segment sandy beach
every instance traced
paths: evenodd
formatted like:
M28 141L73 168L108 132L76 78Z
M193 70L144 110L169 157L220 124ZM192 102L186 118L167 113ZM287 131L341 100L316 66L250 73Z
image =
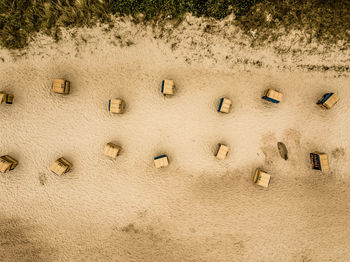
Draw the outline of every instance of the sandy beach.
M133 24L127 19L116 19L114 29L107 30L103 27L63 30L63 39L57 42L43 35L36 35L27 49L19 51L0 50L1 90L15 94L14 105L0 105L0 155L9 154L19 161L18 168L0 176L0 261L350 261L350 164L349 160L350 92L350 51L343 45L323 46L317 43L305 44L301 38L302 32L294 32L275 43L257 46L237 28L229 24L233 17L217 22L188 16L179 27L173 28L171 24L159 28ZM309 152L323 151L329 155L330 171L322 172L310 169ZM63 155L74 164L72 171L60 177L49 171L50 164ZM64 78L71 81L71 94L65 97L50 92L52 78ZM252 173L258 166L272 175L270 187L265 189L252 184ZM322 110L315 102L329 91L339 94L340 100L331 110ZM110 98L123 98L127 104L124 115L112 115L107 112L107 103ZM272 104L260 99L266 88L275 88L284 93L284 100L279 104ZM115 161L103 156L103 146L111 141L121 144L122 151ZM175 97L165 97L159 92L162 79L174 79L176 86ZM216 112L220 97L229 97L233 100L232 112L226 115ZM159 171L154 168L153 157L164 153L169 156L170 166ZM226 160L218 160L214 156L218 143L228 144L231 149ZM287 146L290 158L286 161L279 156L277 144L280 140ZM210 32L202 31L210 24Z

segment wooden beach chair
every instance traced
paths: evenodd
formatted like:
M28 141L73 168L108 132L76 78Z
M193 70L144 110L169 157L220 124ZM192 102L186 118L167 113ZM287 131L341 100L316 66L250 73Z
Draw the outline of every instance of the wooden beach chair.
M7 104L12 104L14 99L14 96L10 94L7 94L3 92L0 92L0 103L1 105L4 101Z
M221 98L220 101L218 109L218 112L225 113L229 113L231 111L232 101L230 99L226 98Z
M18 165L18 161L10 156L9 155L5 155L0 157L0 171L1 173L5 173L12 170Z
M268 188L266 187L268 187L270 183L271 175L270 175L264 171L260 170L261 169L256 169L254 173L253 180L253 182L260 186Z
M282 93L270 88L271 89L267 89L264 93L263 97L262 98L270 102L275 103L280 103L278 102L282 101L283 95Z
M125 106L125 102L121 99L110 99L108 105L108 111L114 114L122 114L124 112Z
M326 109L330 109L341 99L334 93L327 93L323 95L323 96L317 103L321 108Z
M216 154L216 158L220 159L221 160L227 159L226 158L229 151L229 147L225 145L221 144L219 144L218 150Z
M165 95L163 96L170 95L174 95L175 87L174 81L172 80L164 80L162 81L161 92Z
M71 163L64 158L62 157L58 159L50 166L50 170L56 174L60 176L61 175L70 171L71 167L72 167L72 163Z
M70 82L66 80L62 79L53 79L52 84L52 90L54 93L63 94L69 94L70 90Z
M325 171L329 171L330 167L329 166L328 155L325 153L318 152L316 151L317 152L310 153L310 159L312 164L312 168L316 170Z
M163 155L158 156L154 158L154 162L155 166L157 169L162 168L168 166L169 163L167 155L163 154Z
M116 158L118 155L121 148L121 147L111 142L110 142L106 144L104 148L104 155L105 155L113 159L117 159Z

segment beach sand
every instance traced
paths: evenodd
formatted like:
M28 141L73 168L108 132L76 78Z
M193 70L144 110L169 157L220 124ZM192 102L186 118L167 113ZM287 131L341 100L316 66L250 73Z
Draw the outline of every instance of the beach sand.
M132 24L128 19L117 19L113 29L102 27L63 30L63 39L57 43L43 35L36 36L26 50L18 51L0 50L1 90L15 94L14 105L0 105L0 155L9 154L19 161L18 168L0 176L0 261L350 261L350 195L349 128L350 124L349 51L343 44L329 46L318 43L304 43L300 32L293 32L272 43L255 44L236 27L230 24L232 17L219 22L188 16L181 25L174 27L170 24L157 27ZM329 153L330 172L312 171L308 154L314 151ZM50 164L62 155L74 164L72 171L59 177L49 171ZM65 78L71 81L71 95L63 96L52 93L50 87L52 78ZM257 166L272 175L270 187L265 189L252 184L252 173ZM329 91L339 94L340 100L330 111L322 110L315 102ZM123 98L127 104L124 115L110 115L106 109L110 98ZM266 88L275 88L285 94L281 104L272 104L260 99ZM103 146L111 141L121 144L122 151L115 161L103 156ZM177 93L171 97L162 96L160 89L162 79L174 79ZM233 104L231 114L221 114L216 111L221 97L232 98ZM154 168L153 157L164 153L169 156L170 166L159 171ZM231 147L226 160L217 160L214 155L219 142ZM277 142L284 142L289 152L287 162L279 156Z

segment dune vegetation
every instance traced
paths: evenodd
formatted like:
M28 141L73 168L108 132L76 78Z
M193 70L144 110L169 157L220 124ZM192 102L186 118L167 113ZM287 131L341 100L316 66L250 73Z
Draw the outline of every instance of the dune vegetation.
M264 40L268 37L272 41L278 38L278 34L274 33L276 28L282 28L286 31L301 28L310 32L310 38L325 42L332 43L342 40L349 42L350 38L350 11L350 0L335 1L313 0L306 1L300 0L287 0L281 1L263 0L124 0L120 1L114 0L17 0L11 1L5 0L0 0L0 46L11 49L17 49L25 47L36 32L41 32L60 40L60 27L73 27L92 26L97 23L107 23L113 28L112 16L131 16L135 23L148 23L156 21L159 27L166 20L181 20L187 12L197 16L203 16L215 19L221 19L231 14L236 16L235 22L248 34L254 30L257 40Z

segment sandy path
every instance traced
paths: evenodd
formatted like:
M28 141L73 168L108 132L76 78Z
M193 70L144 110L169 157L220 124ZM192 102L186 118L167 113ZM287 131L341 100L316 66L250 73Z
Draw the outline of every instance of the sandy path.
M3 50L1 54L6 62L0 64L2 87L14 93L16 102L11 106L0 105L0 154L11 154L21 162L14 172L0 176L0 234L4 244L0 248L1 261L21 260L38 261L228 261L346 261L350 259L349 245L350 241L349 139L349 112L346 108L350 101L349 79L347 74L302 72L297 70L281 70L273 66L259 68L248 65L229 66L227 61L221 63L214 60L186 60L194 51L182 50L172 51L169 44L134 31L135 43L128 47L113 46L105 34L97 41L94 37L99 31L85 29L83 33L92 35L88 44L77 47L76 41L69 38L58 44L38 39L39 47L34 45L23 58L13 59ZM310 169L308 154L315 150L329 153L331 171L324 174ZM75 164L72 173L58 177L49 172L48 165L62 154ZM262 167L273 175L271 186L266 190L254 186L251 181L251 171L256 167ZM50 92L50 78L63 77L72 81L72 93L65 98ZM316 99L329 90L339 93L341 100L331 111L323 111L315 105ZM271 105L260 99L261 94L267 87L276 87L286 95L284 101L278 105ZM107 100L114 97L122 97L127 103L125 115L111 116L106 112ZM102 156L103 145L111 140L119 142L124 149L115 162ZM158 92L163 78L174 78L178 89L175 97L165 98ZM220 115L215 110L220 96L232 97L233 109L230 115ZM168 153L171 163L165 170L154 170L152 158L161 153ZM226 161L217 161L213 155L219 142L225 142L232 147ZM290 159L285 161L278 156L277 141L284 141L290 153Z

